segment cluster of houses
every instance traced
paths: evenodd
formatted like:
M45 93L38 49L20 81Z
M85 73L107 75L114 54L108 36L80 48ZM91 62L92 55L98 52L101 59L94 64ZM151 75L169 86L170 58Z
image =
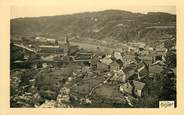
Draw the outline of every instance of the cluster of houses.
M111 84L118 83L119 85L119 91L124 94L127 95L133 95L137 97L142 97L142 92L144 88L146 85L146 83L142 82L142 79L149 76L152 69L155 70L154 67L157 68L156 65L158 66L157 62L161 63L164 59L163 57L164 57L166 50L163 48L159 48L155 49L151 47L147 47L145 43L134 43L130 42L126 44L128 46L124 48L122 48L122 51L114 51L110 53L112 54L107 54L102 51L101 52L99 47L97 52L88 51L84 49L83 49L76 45L71 45L67 37L66 38L66 43L62 45L58 44L58 41L54 39L47 39L43 37L37 37L36 36L35 41L40 42L48 42L53 44L42 44L36 47L36 49L32 51L32 50L28 51L39 56L40 58L39 64L41 63L42 64L42 68L54 67L53 64L57 63L61 68L63 64L65 65L74 63L82 66L82 72L90 73L92 71L102 73L106 73L106 78L103 83L106 84ZM161 72L161 65L159 69ZM29 56L26 58L29 59ZM29 48L25 48L23 49L27 49Z
M131 58L127 58L127 56L122 56L120 52L113 52L112 55L108 55L103 58L99 59L95 59L97 58L95 57L91 59L93 60L91 64L94 70L102 72L107 72L107 79L103 82L113 84L114 82L116 83L120 83L120 91L123 93L127 94L132 94L133 89L134 91L136 96L141 97L141 92L145 85L145 83L141 82L142 77L148 76L149 74L149 72L148 65L141 60L142 59L138 60L137 61L135 56L128 56ZM131 85L130 84L131 81L133 81ZM128 89L128 93L127 91Z

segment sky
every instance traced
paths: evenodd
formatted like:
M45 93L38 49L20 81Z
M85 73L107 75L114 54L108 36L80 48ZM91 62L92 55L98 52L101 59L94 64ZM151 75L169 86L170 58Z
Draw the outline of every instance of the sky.
M67 14L71 14L85 12L101 11L105 10L110 9L124 10L139 13L156 12L164 12L174 14L176 14L176 7L174 6L150 6L146 5L142 6L130 6L118 4L101 4L99 3L87 4L82 3L84 4L64 4L60 5L44 6L37 5L31 6L11 6L11 11L10 9L11 15L11 20L12 18L27 17L34 17L47 16L62 15Z

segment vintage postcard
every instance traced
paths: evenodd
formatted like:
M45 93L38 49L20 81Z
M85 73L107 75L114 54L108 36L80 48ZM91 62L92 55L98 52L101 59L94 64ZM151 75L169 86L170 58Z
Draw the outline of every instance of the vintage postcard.
M3 90L2 111L1 115L8 114L32 114L36 113L43 114L50 114L54 112L57 114L87 114L91 115L122 114L145 114L143 113L162 114L170 113L177 114L184 114L184 109L182 110L182 72L182 50L182 26L179 24L183 24L182 20L181 10L182 2L178 1L168 3L167 0L163 0L163 2L155 2L149 4L144 0L140 3L135 4L135 2L119 0L117 2L108 0L107 2L104 1L78 0L74 2L64 0L54 2L46 1L45 3L41 0L38 4L31 2L20 2L2 2L2 6L7 12L5 21L1 23L5 25L6 35L3 48L7 47L6 53L7 59L2 61L7 64L3 69L6 71L1 81Z

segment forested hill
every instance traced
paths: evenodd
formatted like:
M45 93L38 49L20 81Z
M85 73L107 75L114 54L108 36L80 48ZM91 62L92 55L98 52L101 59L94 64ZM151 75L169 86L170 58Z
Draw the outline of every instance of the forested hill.
M158 12L150 12L146 14L136 13L120 10L104 10L106 11L92 12L87 12L68 15L47 16L45 17L21 18L11 19L11 36L18 36L16 35L23 36L30 35L35 36L39 35L43 36L50 37L57 39L64 39L65 34L69 34L71 38L72 37L77 39L79 38L84 40L89 38L92 39L96 39L100 40L111 39L119 41L130 41L135 40L140 41L158 40L168 36L170 34L176 34L176 15L166 13Z

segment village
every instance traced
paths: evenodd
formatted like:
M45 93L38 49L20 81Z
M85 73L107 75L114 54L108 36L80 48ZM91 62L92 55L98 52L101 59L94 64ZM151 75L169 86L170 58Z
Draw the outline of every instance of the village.
M97 107L144 107L158 107L159 97L161 91L162 79L162 73L164 69L168 50L176 53L176 47L166 48L164 45L165 41L176 41L175 36L171 36L155 47L150 46L143 42L128 42L124 43L118 47L110 48L101 46L97 46L92 48L82 47L76 43L72 43L67 35L65 37L65 41L61 41L41 36L32 37L32 39L24 37L24 38L11 41L11 59L10 63L11 67L11 71L10 75L11 83L10 87L12 91L10 95L11 105L13 107L30 107L43 108L62 107L66 108L77 107L86 107L90 108ZM171 74L176 74L176 67L171 70Z

